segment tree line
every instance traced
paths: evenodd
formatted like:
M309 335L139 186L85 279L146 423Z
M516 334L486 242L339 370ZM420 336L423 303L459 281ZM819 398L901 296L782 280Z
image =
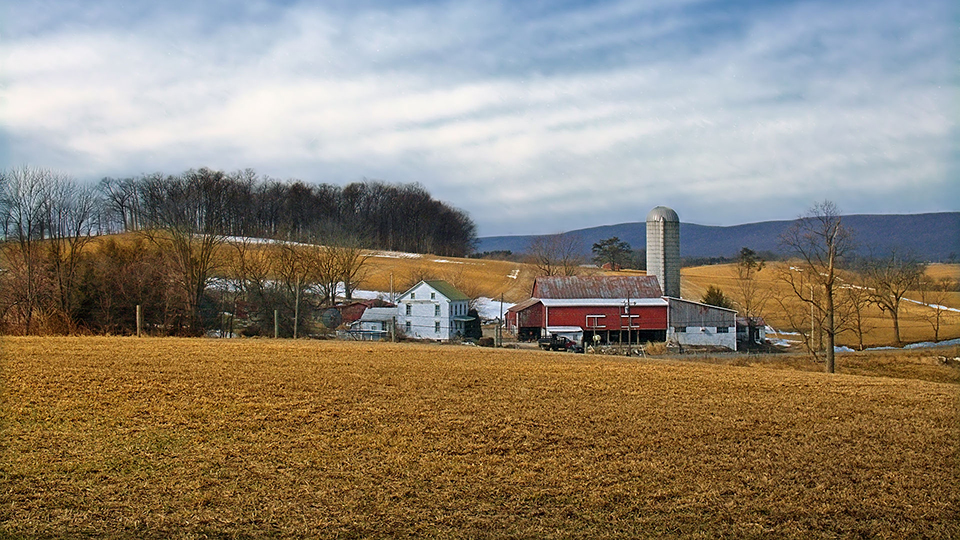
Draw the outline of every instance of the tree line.
M251 170L229 173L202 168L175 175L154 174L120 179L106 178L96 185L85 185L64 174L42 168L20 167L0 172L0 330L9 333L69 332L132 333L137 325L135 306L143 306L144 324L159 333L196 334L217 327L240 312L272 334L275 313L283 313L281 334L294 335L311 320L302 314L334 303L338 294L349 297L362 278L367 249L421 252L450 256L467 255L475 243L475 225L464 212L432 198L421 185L369 181L340 186L260 178ZM119 232L131 233L122 240L98 236ZM273 240L266 247L250 238Z
M472 251L476 242L476 226L465 212L433 198L421 184L394 184L377 181L356 182L343 186L328 184L310 185L298 180L284 181L259 176L250 169L229 174L204 168L177 175L155 174L124 178L104 178L97 187L104 200L105 225L109 231L131 231L154 228L177 213L179 218L196 220L200 226L229 235L296 241L324 236L357 238L366 248L463 257Z

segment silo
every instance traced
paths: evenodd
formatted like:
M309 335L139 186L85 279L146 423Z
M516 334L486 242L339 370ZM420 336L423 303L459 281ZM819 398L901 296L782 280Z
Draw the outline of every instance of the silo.
M649 212L646 218L647 270L647 275L654 275L658 278L664 295L679 298L680 294L680 221L676 212L668 207L658 206Z

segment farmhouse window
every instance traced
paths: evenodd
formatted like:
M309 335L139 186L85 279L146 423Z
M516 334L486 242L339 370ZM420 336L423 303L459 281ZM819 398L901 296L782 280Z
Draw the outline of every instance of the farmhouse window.
M440 332L440 321L435 321L435 332L438 333Z
M412 299L410 300L416 299L416 293L414 292L412 292L410 298Z
M436 298L436 294L435 292L431 292L430 295L431 300L435 300Z
M407 304L406 307L406 315L408 316L412 315L412 306L409 304Z
M405 328L407 333L411 332L412 327L411 322L412 321L406 321Z
M438 304L436 305L435 306L435 316L440 316L441 312L441 308L439 304Z

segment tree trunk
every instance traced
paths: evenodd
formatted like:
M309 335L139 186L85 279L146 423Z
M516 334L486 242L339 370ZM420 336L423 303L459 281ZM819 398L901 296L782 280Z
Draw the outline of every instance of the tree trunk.
M893 323L894 336L895 344L899 347L902 343L900 337L899 323L898 310L893 309L891 312Z
M826 289L826 300L827 304L826 321L827 344L826 347L826 373L835 373L835 331L833 287L829 285Z

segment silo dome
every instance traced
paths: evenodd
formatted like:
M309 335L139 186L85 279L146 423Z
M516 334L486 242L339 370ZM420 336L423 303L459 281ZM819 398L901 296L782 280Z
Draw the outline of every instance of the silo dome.
M663 206L657 206L648 213L646 217L647 222L655 221L678 222L680 221L678 214L673 209Z

